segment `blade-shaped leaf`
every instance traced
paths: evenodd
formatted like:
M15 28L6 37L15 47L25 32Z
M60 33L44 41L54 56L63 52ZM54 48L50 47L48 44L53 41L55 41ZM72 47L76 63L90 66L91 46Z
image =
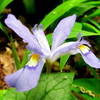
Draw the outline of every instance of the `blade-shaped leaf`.
M82 32L82 24L80 23L75 23L74 27L73 27L72 31L68 37L68 38L77 37L77 33L78 34Z
M100 8L99 8L94 11L94 12L87 16L87 18L91 18L96 16L100 16Z
M95 21L91 19L88 19L88 21L89 21L93 24L100 30L100 24Z
M50 46L52 45L52 34L51 33L47 35L46 36L46 37Z
M2 30L9 40L11 40L9 35L4 25L0 22L0 29Z
M70 56L70 55L67 54L67 55L62 56L60 59L60 70L62 71L64 67Z
M88 23L82 23L83 26L83 30L86 30L90 32L94 32L99 33L100 32L97 28L92 25Z
M9 4L14 0L0 0L0 13L2 13L2 12L8 4Z
M23 57L22 61L20 65L20 69L21 68L27 63L29 54L32 52L28 50L26 50Z
M11 38L12 50L13 55L16 66L17 69L20 69L20 62L19 57L16 50L14 43L12 36Z
M52 24L57 18L61 17L61 16L72 8L78 5L82 2L87 1L85 0L69 0L63 3L58 6L47 15L41 22L41 24L43 24L45 30L50 24Z

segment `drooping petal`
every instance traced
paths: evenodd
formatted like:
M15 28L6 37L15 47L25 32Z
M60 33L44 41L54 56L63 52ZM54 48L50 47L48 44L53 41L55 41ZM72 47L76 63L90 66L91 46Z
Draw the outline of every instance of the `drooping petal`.
M50 48L47 40L45 35L41 24L39 26L35 25L32 30L34 34L34 35L38 41L41 47L43 53L46 55L50 54Z
M65 43L58 47L54 50L52 51L51 60L54 61L56 60L61 56L68 53L69 54L74 55L78 53L80 53L79 46L84 44L89 46L90 47L91 46L87 41L83 39L80 41L79 42L79 38L76 42L71 42Z
M24 68L23 68L19 70L18 71L13 73L14 74L8 75L5 77L5 80L9 86L14 87L15 87L16 82L18 78L19 78L21 74L24 70Z
M67 17L61 20L55 29L53 33L53 37L52 50L53 50L57 47L61 45L64 41L66 38L67 40L68 35L69 35L74 24L76 19L76 15L72 15L72 16Z
M5 24L15 32L16 32L16 34L20 36L23 40L25 42L29 44L27 46L29 50L31 47L31 50L35 51L40 51L41 50L39 45L37 41L33 35L31 33L27 27L25 26L17 19L16 18L14 15L10 14L9 14L5 20ZM34 49L35 49L36 50L34 50Z
M100 61L93 53L87 46L81 45L84 47L80 47L80 53L82 56L85 62L89 65L94 68L100 68Z
M36 87L38 83L42 69L45 62L44 63L44 59L41 59L38 64L37 66L33 67L31 65L31 67L27 65L23 68L12 74L5 77L5 80L9 86L14 87L15 87L17 91L27 91L31 89Z

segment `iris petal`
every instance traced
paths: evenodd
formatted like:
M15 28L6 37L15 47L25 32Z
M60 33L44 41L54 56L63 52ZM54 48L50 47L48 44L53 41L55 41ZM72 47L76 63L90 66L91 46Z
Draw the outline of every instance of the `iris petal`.
M31 67L27 65L27 66L24 67L26 68L23 68L12 74L5 77L5 80L9 86L15 87L17 90L18 91L26 91L36 87L38 83L42 69L44 64L44 60L43 59L41 60L40 61L36 67Z
M16 34L20 36L23 40L24 42L28 43L27 48L35 52L38 51L36 52L40 52L40 47L38 42L35 38L31 33L27 27L25 26L17 19L16 18L14 15L10 14L9 14L5 20L5 24L15 32L16 32Z
M74 24L76 19L76 15L72 15L72 16L67 17L61 20L55 29L53 33L53 37L52 50L57 49L55 48L59 46L65 41L63 40L67 39L68 35L69 35Z
M81 47L79 46L84 44L90 46L90 44L85 40L84 39L80 40L78 38L78 40L74 42L73 40L73 42L69 42L65 43L58 47L54 50L52 51L51 60L54 61L58 59L59 57L65 54L69 54L74 55L78 53L80 53L79 47Z
M46 55L50 54L50 48L48 42L44 33L42 25L40 24L39 26L35 25L32 30L34 34L34 35L38 41L41 47L43 53Z
M56 60L61 56L68 53L71 54L75 54L80 52L76 50L79 50L77 48L80 43L78 42L67 42L69 43L65 43L55 49L52 53L51 60L54 61Z
M17 80L20 76L24 69L23 68L19 70L18 71L13 73L13 74L9 75L8 74L5 78L5 80L9 86L14 87L15 87L16 82Z
M100 68L100 60L94 55L92 51L88 51L88 52L84 54L85 53L80 52L85 62L89 65L94 68Z

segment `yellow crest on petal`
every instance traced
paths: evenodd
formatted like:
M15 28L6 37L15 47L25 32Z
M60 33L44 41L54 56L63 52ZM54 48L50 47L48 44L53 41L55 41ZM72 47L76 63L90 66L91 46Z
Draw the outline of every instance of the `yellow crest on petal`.
M89 52L90 50L90 48L88 46L84 45L80 45L79 48L83 53L84 54Z
M30 67L34 67L38 64L40 57L40 55L36 54L32 54L30 58L30 59L26 65L28 65Z

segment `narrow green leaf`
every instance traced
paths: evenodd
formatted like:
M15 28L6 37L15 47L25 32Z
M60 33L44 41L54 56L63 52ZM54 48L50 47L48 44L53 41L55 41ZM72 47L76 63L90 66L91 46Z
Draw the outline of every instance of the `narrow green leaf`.
M0 13L2 13L6 6L12 2L14 0L0 0Z
M73 27L72 31L68 37L68 38L77 37L78 34L81 33L82 29L82 24L80 23L75 23L74 27Z
M87 1L85 0L69 0L63 3L58 6L47 15L41 22L41 24L43 24L45 30L50 24L52 24L57 18L61 17L61 16L72 8L78 5L82 2Z
M52 34L51 33L47 35L46 36L46 37L50 46L52 45Z
M100 35L100 33L91 32L83 30L81 30L80 33L82 33L82 36L93 36ZM79 33L78 33L71 35L70 33L69 38L76 38Z
M71 55L66 54L68 55L61 56L60 59L60 70L62 71L64 67L70 56Z
M70 38L76 38L79 33L82 33L82 36L95 36L100 35L100 33L91 32L84 30L82 30L78 32L73 33L75 32L71 32L71 34L67 37ZM49 40L49 44L52 45L51 41L52 41L52 34L51 33L47 35L47 39ZM49 37L50 39L50 40L48 39Z
M81 3L81 4L75 7L74 7L66 13L66 15L70 15L75 14L79 16L81 16L86 12L91 9L95 7L96 6L91 5L87 5L83 3Z
M100 33L91 32L83 30L82 31L82 36L93 36L100 35Z
M92 6L96 5L94 6L100 6L100 1L99 0L97 1L91 1L84 3L87 5L94 5Z
M2 26L4 25L0 22L0 29L2 30L9 40L11 40L7 31L5 27L6 26Z
M100 30L100 24L95 21L91 19L88 19L88 21L89 21L93 24Z
M12 36L11 38L12 50L13 55L16 66L17 69L20 69L20 62L19 57L16 50L14 43Z
M92 18L96 16L100 16L100 8L97 9L91 14L86 17L88 18Z
M24 67L28 60L28 57L31 52L32 51L26 50L21 63L20 66L20 68Z
M100 31L92 25L88 23L82 23L83 27L82 26L83 30L85 30L90 32L94 32L99 33Z

